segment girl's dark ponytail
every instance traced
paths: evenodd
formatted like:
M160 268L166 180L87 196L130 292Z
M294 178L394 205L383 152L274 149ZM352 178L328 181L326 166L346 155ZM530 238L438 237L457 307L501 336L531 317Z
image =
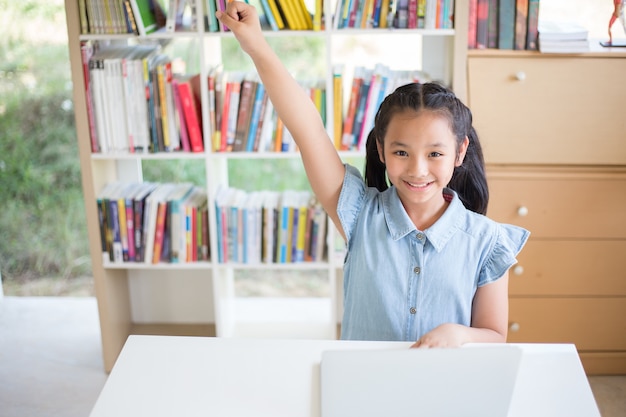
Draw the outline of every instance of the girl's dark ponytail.
M386 171L384 163L381 162L378 151L374 129L368 135L366 143L365 181L367 187L376 187L380 192L385 191L388 187L386 179Z
M453 175L448 186L456 192L466 208L477 213L485 215L487 210L489 195L482 149L475 130L472 125L468 135L469 143L463 163L461 166L455 168Z

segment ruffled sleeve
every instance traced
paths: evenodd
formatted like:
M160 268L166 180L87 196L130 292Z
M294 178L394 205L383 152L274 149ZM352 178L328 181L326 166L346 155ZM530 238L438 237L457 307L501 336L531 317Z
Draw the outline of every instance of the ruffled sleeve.
M491 252L480 274L478 282L479 287L494 281L503 276L507 270L517 262L516 257L522 249L526 243L530 234L528 230L517 226L506 224L498 224L496 238Z
M343 185L340 194L337 209L337 213L348 242L349 242L363 204L366 188L365 183L358 169L346 163L346 170Z

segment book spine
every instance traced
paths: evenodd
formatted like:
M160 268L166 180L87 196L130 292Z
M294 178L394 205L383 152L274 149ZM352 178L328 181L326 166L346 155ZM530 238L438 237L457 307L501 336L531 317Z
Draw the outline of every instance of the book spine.
M489 0L489 6L487 22L487 48L493 49L497 48L498 44L498 0Z
M476 49L483 49L487 48L488 42L488 24L489 4L489 0L478 0L477 5L476 32Z
M538 30L539 4L539 0L528 0L528 7L527 30L526 49L531 50L538 50Z
M498 33L498 48L506 50L514 50L515 24L515 18L516 0L499 0L499 4L498 11L499 15L498 24L499 28Z
M469 0L469 4L468 6L469 10L468 15L469 15L468 28L468 49L476 49L476 38L477 12L477 8L478 0Z
M152 262L154 264L161 262L161 258L164 240L165 231L165 227L167 212L167 203L164 201L155 202L157 205L157 210L156 225L155 229Z
M190 146L191 151L196 153L204 151L202 133L200 128L198 111L196 107L192 89L189 82L178 82L178 90L185 119Z
M249 129L247 137L245 141L246 145L245 149L248 153L254 151L258 145L258 137L260 137L260 130L263 116L262 112L264 104L264 97L266 96L265 89L262 83L258 83L256 87L251 116L250 115Z
M515 27L514 50L526 50L527 29L528 9L528 0L516 0L516 10Z
M135 240L134 213L133 202L132 198L126 198L125 201L126 218L127 240L127 257L124 261L130 262L134 262L136 254L135 253Z

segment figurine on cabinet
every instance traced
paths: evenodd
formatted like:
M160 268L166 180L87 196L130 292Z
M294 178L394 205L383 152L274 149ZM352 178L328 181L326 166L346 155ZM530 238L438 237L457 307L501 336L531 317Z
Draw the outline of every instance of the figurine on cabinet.
M610 18L608 26L609 41L603 44L603 46L618 46L613 44L613 38L611 29L616 20L619 19L625 32L626 32L626 18L624 17L626 0L613 0L614 6L614 10ZM626 46L625 44L620 46Z

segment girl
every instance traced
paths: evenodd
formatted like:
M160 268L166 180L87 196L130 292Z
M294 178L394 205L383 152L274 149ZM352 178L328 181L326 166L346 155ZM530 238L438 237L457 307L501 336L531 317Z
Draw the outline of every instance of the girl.
M472 125L471 112L450 91L436 84L411 84L399 88L384 100L377 113L374 127L367 140L365 183L355 167L343 164L312 101L287 70L264 38L255 9L243 2L232 1L224 13L217 12L218 19L232 30L244 51L251 57L276 111L297 142L312 190L347 243L348 252L344 267L344 311L341 334L342 339L415 341L414 347L459 346L468 342L506 342L508 322L508 271L528 237L529 232L516 226L499 224L485 217L488 195L481 148Z

